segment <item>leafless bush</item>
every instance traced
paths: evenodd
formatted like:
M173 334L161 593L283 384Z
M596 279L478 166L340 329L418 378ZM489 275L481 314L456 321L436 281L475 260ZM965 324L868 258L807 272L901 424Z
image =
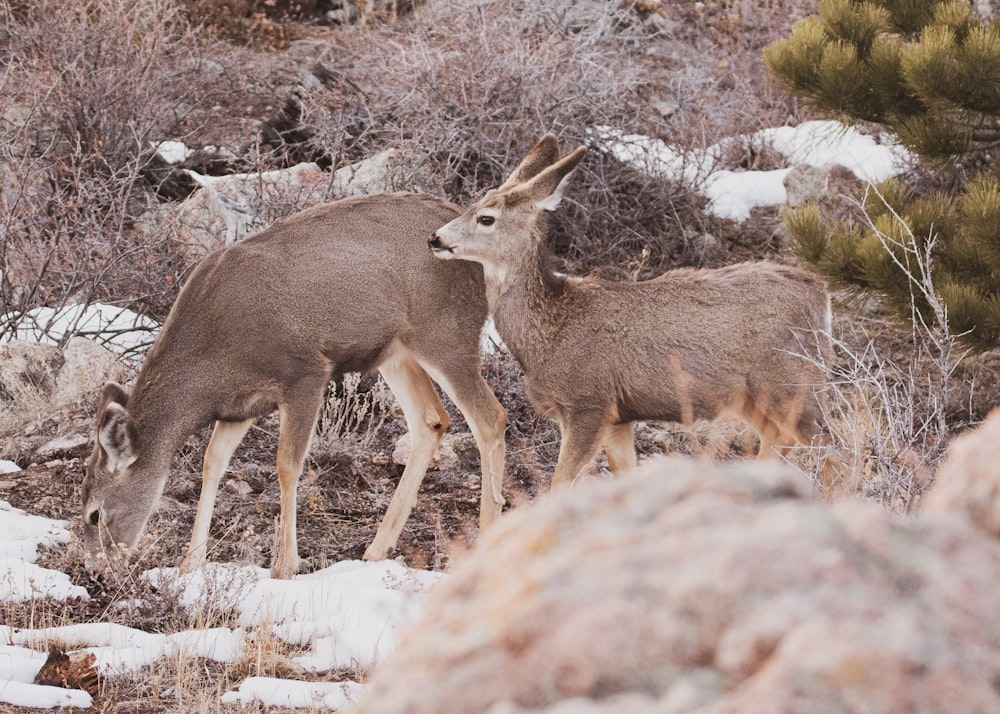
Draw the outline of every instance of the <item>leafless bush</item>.
M854 328L862 330L860 340L834 339L834 344L841 357L837 365L826 365L830 376L829 405L830 442L812 449L814 476L837 491L859 492L898 512L910 511L931 480L954 429L961 425L948 418L955 388L954 375L965 355L957 346L957 337L949 331L944 306L934 287L932 257L933 235L921 242L910 233L905 242L881 232L868 217L868 224L905 276L914 299L911 340L907 364L899 364L880 352L875 340L863 331L863 326L855 322ZM936 321L925 321L917 307L918 302L930 306ZM897 215L898 225L906 225Z
M400 175L400 184L426 184L462 201L498 184L507 171L543 131L554 131L566 141L582 141L585 128L599 122L623 123L638 112L636 89L641 82L636 64L622 48L614 10L580 21L588 30L573 35L565 6L554 10L552 4L536 2L506 3L466 0L456 3L431 3L411 23L383 27L381 37L366 36L355 60L358 82L370 90L370 103L387 109L377 136L385 144L418 146L424 158L415 181ZM619 40L615 64L606 60L612 38Z
M387 385L379 376L365 377L358 373L349 373L338 383L329 385L315 433L318 449L327 449L335 445L339 448L345 438L349 438L352 444L360 448L370 448L383 424L393 413L395 402Z
M127 296L155 307L176 289L177 267L156 237L135 230L134 220L153 200L144 189L143 174L152 157L151 142L173 135L189 114L207 80L202 43L169 0L82 0L72 3L41 0L25 10L0 1L0 31L4 36L0 84L0 228L5 236L0 254L0 330L11 329L25 311L39 304L58 305Z

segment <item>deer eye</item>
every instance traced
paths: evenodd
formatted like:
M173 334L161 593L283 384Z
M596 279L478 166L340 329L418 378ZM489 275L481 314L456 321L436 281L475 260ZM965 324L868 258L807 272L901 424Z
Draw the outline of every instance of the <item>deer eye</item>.
M100 518L100 509L94 509L89 515L87 519L91 525L98 525Z
M490 215L482 215L477 218L477 222L481 225L485 227L492 226L495 222L495 217Z

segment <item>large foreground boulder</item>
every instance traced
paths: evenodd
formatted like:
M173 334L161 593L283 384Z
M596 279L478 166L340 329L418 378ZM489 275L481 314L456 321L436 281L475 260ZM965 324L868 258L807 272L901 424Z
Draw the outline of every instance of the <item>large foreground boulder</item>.
M740 462L729 466L662 458L646 465L630 478L585 484L546 497L505 517L428 597L424 618L405 634L399 650L375 672L357 714L514 712L751 714L869 712L1000 712L1000 542L954 511L900 518L871 503L852 501L830 506L814 501L802 476L779 465Z
M976 527L1000 539L1000 410L996 410L976 430L957 439L950 446L947 457L939 472L932 488L923 499L922 510L927 513L954 514L969 519Z

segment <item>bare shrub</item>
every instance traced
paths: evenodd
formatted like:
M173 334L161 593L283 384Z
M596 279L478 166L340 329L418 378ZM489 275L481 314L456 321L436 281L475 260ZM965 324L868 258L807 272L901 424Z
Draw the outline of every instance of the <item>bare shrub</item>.
M888 357L859 321L849 325L857 334L832 339L840 357L837 364L825 366L830 377L829 404L830 442L810 449L813 460L809 466L815 479L837 492L858 492L898 512L910 512L930 482L954 430L962 425L948 418L955 390L955 374L966 354L957 346L957 337L947 328L946 309L935 289L932 260L933 234L922 241L916 238L897 215L897 223L907 233L902 241L877 229L862 203L858 208L904 275L913 298L912 327L905 365ZM935 318L933 322L924 319L917 304L927 304ZM874 200L884 201L876 192Z
M205 72L205 46L169 0L138 3L127 0L81 0L69 4L45 0L20 13L8 1L0 2L0 23L5 40L0 60L6 70L0 76L0 229L6 235L0 255L0 329L10 329L25 311L39 304L54 306L130 295L151 309L161 308L176 289L179 267L157 236L136 231L133 219L155 200L147 193L142 175L154 156L150 143L175 134L199 99L210 75Z
M343 448L343 443L346 438L357 448L370 448L381 428L392 415L395 408L395 401L388 387L380 376L364 376L359 373L348 373L338 382L328 386L325 400L321 410L315 435L318 449Z
M699 45L713 44L724 47L728 50L741 49L758 51L774 40L787 35L794 23L815 11L816 0L706 0L681 0L671 4L672 14L677 20L677 35Z
M599 122L625 123L639 112L637 89L641 81L636 62L621 50L622 39L614 10L580 21L588 30L572 34L566 8L554 9L549 2L483 3L466 0L456 3L431 3L410 23L382 27L382 37L356 37L377 52L357 50L356 76L370 92L370 104L389 108L377 135L382 143L416 143L424 153L423 178L437 178L437 189L462 202L495 185L543 131L552 131L566 140L583 140L583 129ZM606 54L613 38L618 44L617 60L611 67Z

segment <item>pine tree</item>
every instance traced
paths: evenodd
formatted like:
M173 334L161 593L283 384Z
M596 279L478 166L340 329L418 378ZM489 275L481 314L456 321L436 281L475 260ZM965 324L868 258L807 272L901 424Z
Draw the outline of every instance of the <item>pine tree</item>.
M789 39L771 44L764 52L769 69L791 91L818 109L847 120L880 123L936 172L953 173L955 190L919 193L896 179L875 188L874 199L866 202L866 220L858 223L825 219L816 205L787 212L786 221L795 251L835 285L863 294L876 294L899 319L933 321L940 316L909 276L918 275L920 264L930 265L934 292L946 310L949 329L973 349L985 350L1000 346L1000 179L990 156L1000 141L1000 21L987 22L975 14L967 0L819 0L818 13L796 24Z

